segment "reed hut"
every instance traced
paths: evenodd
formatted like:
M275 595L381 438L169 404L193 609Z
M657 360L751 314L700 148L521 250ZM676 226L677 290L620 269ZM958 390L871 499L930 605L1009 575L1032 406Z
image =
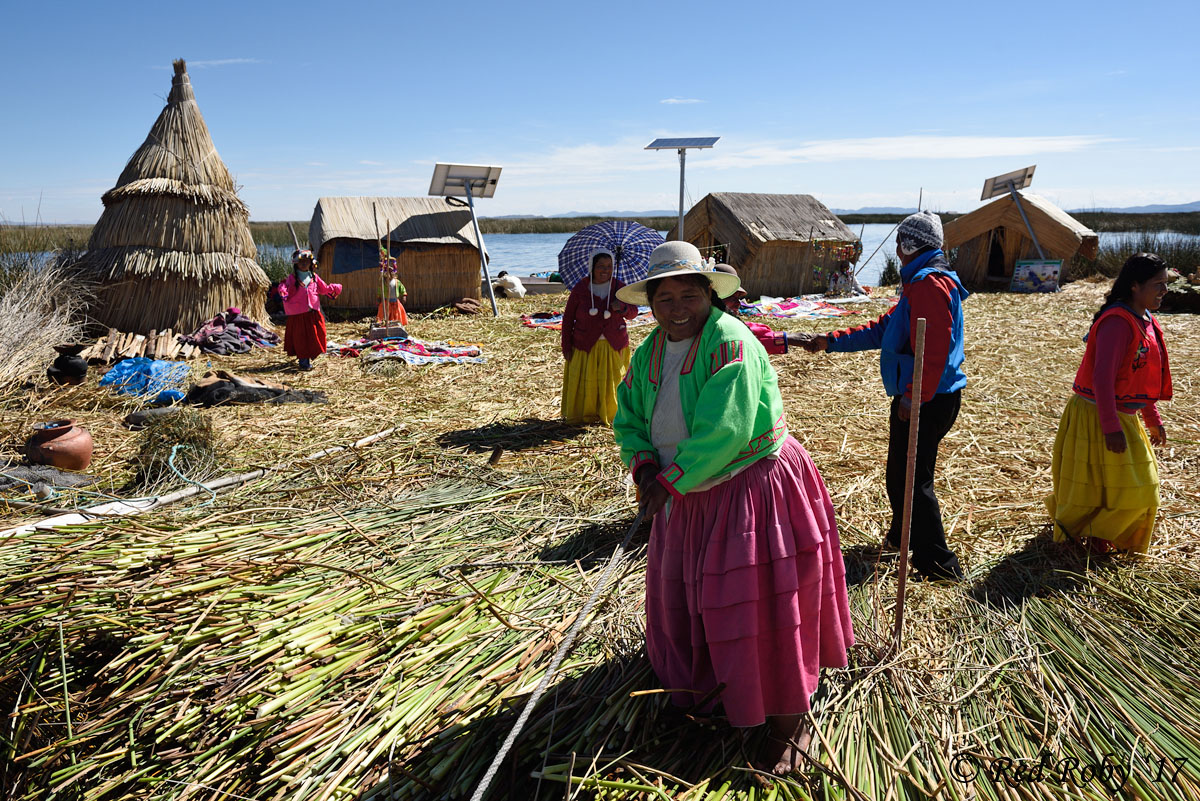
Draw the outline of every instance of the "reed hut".
M251 318L265 319L264 302L268 279L256 262L257 253L248 225L249 210L238 197L231 174L218 155L194 96L184 60L176 60L168 102L154 123L145 141L130 158L114 187L103 195L104 211L93 229L84 257L73 268L79 277L96 286L96 298L89 311L94 322L126 332L148 333L153 329L190 332L222 310L235 305Z
M861 250L857 245L858 237L823 204L809 194L713 193L707 195L689 210L685 217L685 238L706 253L722 245L727 246L724 260L738 271L743 287L750 296L789 296L826 290L829 270L840 260L856 261ZM667 239L676 239L677 233L673 227Z
M1009 286L1017 260L1040 259L1013 196L1009 193L972 212L944 223L944 246L947 251L958 248L954 258L955 270L965 285L973 289L995 289ZM1063 259L1064 272L1077 254L1087 258L1096 258L1099 245L1097 234L1046 199L1034 194L1021 192L1020 197L1028 220L1047 259Z
M309 226L309 244L317 255L320 272L326 280L343 284L343 292L337 299L323 299L322 304L330 307L357 310L376 310L380 285L379 262L379 239L387 239L390 254L397 259L397 272L408 293L407 310L425 312L466 298L481 299L481 270L479 250L468 209L436 197L327 197L318 200Z

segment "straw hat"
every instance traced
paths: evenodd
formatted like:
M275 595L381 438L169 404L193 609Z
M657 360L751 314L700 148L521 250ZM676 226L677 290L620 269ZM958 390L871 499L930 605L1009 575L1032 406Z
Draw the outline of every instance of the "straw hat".
M723 263L717 263L714 268L716 272L727 273L738 278L737 270L730 265ZM740 286L740 276L738 289L729 296L740 299L746 297L748 293Z
M647 278L621 288L616 293L619 300L629 304L648 305L649 301L646 294L646 285L653 280L690 275L700 275L707 279L718 296L723 299L733 295L740 287L738 276L715 271L714 266L703 259L695 245L681 241L670 241L658 246L650 255Z

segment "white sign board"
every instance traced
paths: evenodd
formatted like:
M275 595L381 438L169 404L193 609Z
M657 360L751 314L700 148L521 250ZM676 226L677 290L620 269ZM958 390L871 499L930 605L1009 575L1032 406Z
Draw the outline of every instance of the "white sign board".
M1015 265L1010 288L1011 292L1026 293L1054 292L1058 291L1062 260L1018 260Z

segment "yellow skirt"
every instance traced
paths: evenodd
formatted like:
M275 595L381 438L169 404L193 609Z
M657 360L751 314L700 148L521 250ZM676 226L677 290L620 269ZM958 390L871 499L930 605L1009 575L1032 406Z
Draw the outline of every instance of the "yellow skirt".
M601 423L608 425L612 424L617 408L616 388L630 365L630 352L628 346L618 352L602 337L588 352L575 350L565 366L561 402L562 417L569 423Z
M1074 394L1064 410L1053 449L1052 474L1054 492L1044 500L1054 524L1055 541L1093 537L1110 541L1115 548L1136 552L1146 552L1151 541L1159 499L1159 480L1155 458L1148 436L1138 415L1118 413L1127 444L1125 453L1117 454L1107 449L1096 405Z

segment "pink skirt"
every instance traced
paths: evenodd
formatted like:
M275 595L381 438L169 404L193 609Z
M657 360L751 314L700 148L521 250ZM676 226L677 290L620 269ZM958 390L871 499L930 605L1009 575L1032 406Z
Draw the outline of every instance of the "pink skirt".
M660 512L655 518L648 553L646 609L648 657L665 688L676 690L671 699L680 706L692 706L723 684L717 696L732 726L747 727L764 723L766 716L801 714L809 710L811 696L817 690L819 667L846 667L848 648L854 643L842 554L831 501L819 473L806 451L789 435L774 459L763 458L730 480L711 489L672 500L669 517Z

